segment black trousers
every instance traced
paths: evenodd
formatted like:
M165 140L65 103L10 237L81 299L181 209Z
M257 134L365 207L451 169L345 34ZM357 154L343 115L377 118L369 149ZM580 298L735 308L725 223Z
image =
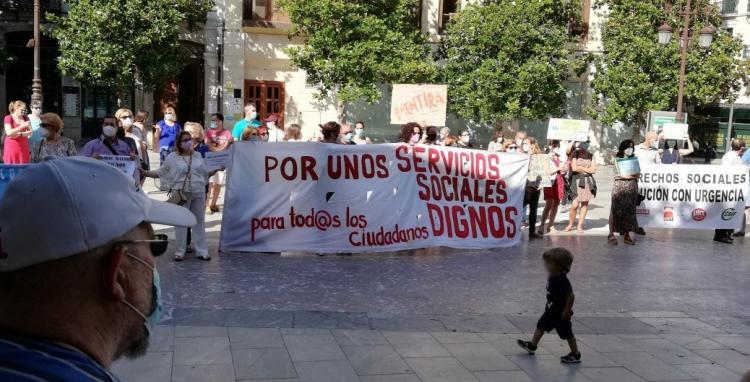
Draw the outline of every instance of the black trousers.
M529 228L529 232L533 233L535 229L537 216L537 212L541 193L541 189L537 189L534 191L527 189L525 193L524 202L524 207L528 205L529 207L529 216L528 220Z
M716 229L715 232L714 239L731 238L734 231L735 230L727 229Z

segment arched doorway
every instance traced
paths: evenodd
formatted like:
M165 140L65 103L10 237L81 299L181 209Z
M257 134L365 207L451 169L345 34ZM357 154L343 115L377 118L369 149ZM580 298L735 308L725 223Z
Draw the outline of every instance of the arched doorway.
M170 80L160 89L154 93L154 121L163 119L163 109L170 105L174 107L181 124L187 121L204 123L204 46L198 43L183 41L182 46L186 64L178 76Z

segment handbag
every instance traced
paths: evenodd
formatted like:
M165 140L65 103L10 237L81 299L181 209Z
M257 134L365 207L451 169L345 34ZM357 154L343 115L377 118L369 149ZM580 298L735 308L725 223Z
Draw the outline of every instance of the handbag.
M191 177L192 159L192 154L191 156L188 165L187 173L183 181L181 188L174 190L175 189L170 190L168 195L167 202L175 205L183 206L187 203L188 199L186 189L188 183Z

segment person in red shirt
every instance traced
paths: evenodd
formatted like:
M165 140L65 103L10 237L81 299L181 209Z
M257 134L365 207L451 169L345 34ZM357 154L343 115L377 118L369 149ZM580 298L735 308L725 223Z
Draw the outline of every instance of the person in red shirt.
M3 162L6 164L26 164L30 162L30 152L29 137L33 134L30 121L26 114L26 104L21 101L14 101L9 104L9 115L5 116L4 121L4 129L5 135L3 155Z
M208 130L205 135L205 142L208 147L210 152L218 152L227 150L233 142L233 138L231 132L223 127L224 117L221 113L216 113L211 116L211 122ZM217 204L221 189L224 184L226 179L226 175L225 171L219 171L209 179L208 197L207 198L209 204L206 211L209 215L220 210Z

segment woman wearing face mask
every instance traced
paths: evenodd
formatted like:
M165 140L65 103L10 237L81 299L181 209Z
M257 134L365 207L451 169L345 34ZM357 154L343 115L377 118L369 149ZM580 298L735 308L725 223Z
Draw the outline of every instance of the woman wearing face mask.
M125 137L130 139L134 142L137 154L141 162L141 166L144 170L148 170L148 164L149 162L147 149L145 144L141 137L138 129L134 124L134 119L132 111L126 108L122 108L116 111L115 116L118 122L118 125L122 127L122 131ZM120 133L121 137L123 134Z
M199 153L203 159L207 155L205 154L211 150L204 142L204 131L202 126L200 123L192 122L186 122L184 127L184 131L188 132L193 139L194 147L193 145L193 150Z
M410 122L401 126L400 142L408 144L412 146L421 143L423 133L422 128L420 125L414 122Z
M251 127L246 127L243 131L241 135L241 141L252 142L259 142L261 141L260 137L260 133L258 129L259 128Z
M186 202L183 206L191 211L196 218L197 224L192 227L192 234L198 259L206 261L211 260L208 250L205 232L205 216L204 211L206 198L205 189L209 178L214 172L209 173L203 159L199 153L194 151L195 140L186 130L178 134L178 145L174 151L168 155L163 164L158 170L145 172L147 177L159 178L172 190L182 190L187 198ZM187 228L176 228L176 249L174 257L174 261L183 261L187 250Z
M624 176L615 174L614 183L612 194L611 208L609 218L609 227L608 244L613 245L619 244L614 234L617 232L624 236L623 242L628 245L634 245L635 242L630 235L630 232L635 232L638 228L636 212L636 208L639 203L638 182L639 174ZM635 143L631 140L624 140L619 146L616 158L634 158Z
M34 144L31 153L31 158L33 163L38 163L49 158L63 158L77 155L77 151L73 140L69 138L61 136L63 125L62 119L56 113L45 113L40 116L40 124L39 133L42 140Z
M573 201L569 215L569 223L565 230L567 232L572 231L579 211L578 218L577 233L584 233L584 223L588 210L590 200L596 196L597 188L594 176L597 170L597 165L593 159L593 155L588 151L589 147L589 142L583 142L578 145L578 149L572 154L571 165L572 174L571 179L570 191Z
M355 127L354 136L352 141L357 145L364 144L371 144L371 139L365 136L365 125L363 121L359 121L355 123Z
M552 140L549 146L549 154L554 169L558 170L553 178L551 187L544 188L544 192L545 207L543 211L540 227L537 232L540 235L554 231L554 224L556 216L560 203L564 196L564 182L563 175L566 171L566 167L565 163L561 158L561 149L559 140ZM545 225L549 218L549 222L547 226Z
M9 104L9 115L5 116L4 121L4 130L5 134L3 156L3 162L6 164L27 164L30 160L30 155L29 138L33 134L30 121L26 115L26 104L21 101L14 101Z
M501 129L496 129L493 135L493 139L488 145L488 151L493 152L505 152L505 144L504 146L505 140Z
M174 108L169 106L164 109L164 118L156 124L157 133L159 137L160 155L160 162L163 163L166 158L173 150L176 144L176 140L177 136L182 129L180 125L177 121L177 117Z
M470 143L471 137L471 136L468 130L461 130L459 133L459 139L457 145L457 146L461 148L465 148L469 149L475 147Z

